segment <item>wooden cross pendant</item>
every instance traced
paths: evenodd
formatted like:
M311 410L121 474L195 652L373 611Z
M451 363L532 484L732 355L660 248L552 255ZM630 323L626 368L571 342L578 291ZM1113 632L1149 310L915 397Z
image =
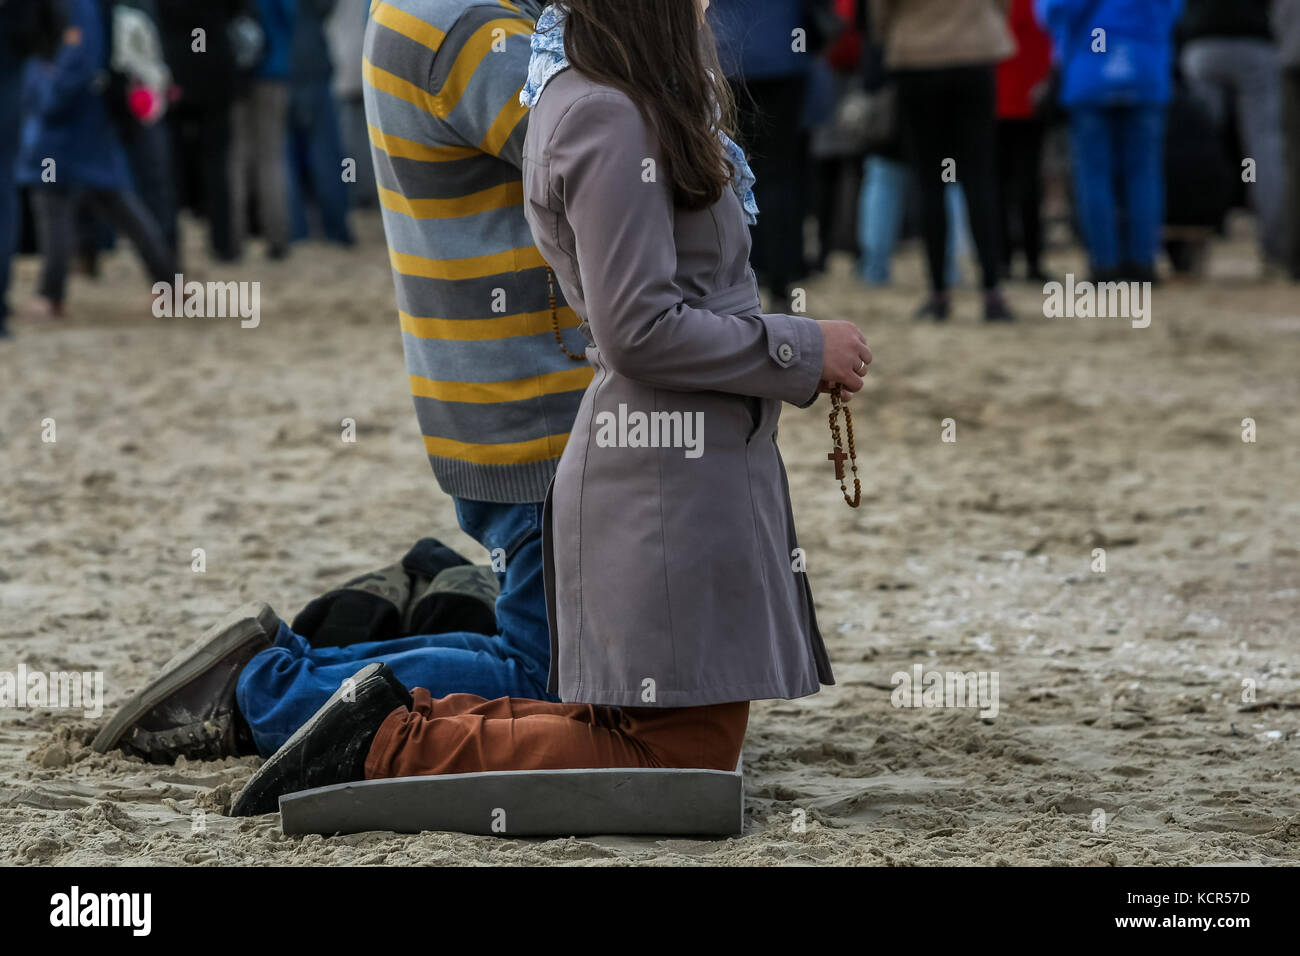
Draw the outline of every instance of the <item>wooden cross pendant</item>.
M836 479L841 481L845 479L846 475L844 464L848 457L838 445L835 450L827 455L827 460L834 462Z

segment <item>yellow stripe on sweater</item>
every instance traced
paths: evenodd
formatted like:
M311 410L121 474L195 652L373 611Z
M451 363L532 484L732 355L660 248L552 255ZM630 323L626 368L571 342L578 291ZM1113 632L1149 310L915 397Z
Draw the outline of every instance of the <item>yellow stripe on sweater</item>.
M594 370L588 365L515 380L498 382L459 382L434 380L414 375L409 376L412 395L441 401L475 404L494 404L524 400L540 396L585 389L594 375Z
M414 160L428 162L444 162L460 160L481 155L481 150L467 146L441 146L423 143L385 133L373 125L368 125L370 141L374 146L393 158Z
M422 45L435 52L439 49L446 35L443 31L424 21L406 12L393 7L381 0L371 6L371 17L378 23Z
M439 107L446 111L438 115L445 116L454 109L485 57L492 52L498 41L514 36L532 37L533 27L517 17L489 21L480 26L462 45L443 85L438 94Z
M480 146L483 151L497 157L518 125L528 113L528 108L521 105L518 98L524 87L521 86L519 91L507 102L493 122Z
M399 274L418 277L447 280L455 280L481 278L547 266L545 261L536 247L530 246L484 256L442 260L434 259L396 252L390 249L390 259L393 269Z
M566 434L550 435L537 439L520 442L492 444L469 443L429 436L424 437L426 451L430 456L460 460L482 465L506 465L531 463L559 458L570 435Z
M363 58L363 77L365 82L375 89L403 100L432 115L439 115L436 98L421 88L391 73L373 65L367 58Z
M447 219L463 217L494 210L520 206L523 201L523 187L521 181L514 181L464 196L440 199L410 199L395 191L378 186L378 193L381 204L385 209L406 215L415 219Z
M429 317L416 317L399 311L402 331L417 338L450 341L486 341L531 336L552 331L551 313L547 311L464 320L453 320ZM561 330L577 328L582 322L570 307L560 307L557 311Z

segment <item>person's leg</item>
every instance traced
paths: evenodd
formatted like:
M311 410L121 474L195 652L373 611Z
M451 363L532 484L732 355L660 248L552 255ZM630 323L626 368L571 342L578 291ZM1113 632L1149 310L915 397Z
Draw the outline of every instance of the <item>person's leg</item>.
M1241 39L1234 41L1232 67L1235 76L1236 108L1243 148L1256 164L1256 181L1247 188L1259 218L1260 242L1266 261L1281 265L1285 256L1285 174L1282 157L1281 118L1281 73L1273 43L1263 40Z
M1126 241L1121 251L1121 263L1144 277L1153 272L1163 229L1164 205L1164 151L1165 109L1162 105L1125 108L1119 112L1119 161L1124 172L1124 202L1127 213Z
M1042 160L1045 126L1041 120L1029 119L1016 122L1019 128L1017 155L1019 174L1017 178L1018 187L1016 203L1020 213L1021 236L1028 278L1038 279L1043 277L1042 266L1043 233L1041 208L1042 200Z
M253 95L248 91L231 105L231 135L228 160L228 174L231 206L230 213L231 242L234 248L242 250L249 233L248 211L253 179L255 175L253 152L257 149L256 132L253 121Z
M1104 108L1074 107L1069 116L1072 168L1076 197L1076 211L1088 250L1093 274L1112 273L1119 265L1119 251L1116 199L1114 185L1115 152L1114 121L1110 111Z
M803 227L807 181L807 138L800 128L806 83L803 77L792 76L752 81L740 95L744 139L750 163L759 184L756 188L761 213L751 231L753 243L752 258L755 269L775 298L788 297L791 286L806 275Z
M907 167L899 161L878 155L867 158L859 227L864 255L863 278L871 284L887 284L890 280L890 263L902 226L905 210L905 201L909 185Z
M21 64L13 57L7 57L0 65L0 336L5 335L8 315L8 292L12 256L17 247L19 222L19 194L15 179L15 165L17 158L21 117Z
M1011 277L1014 254L1017 248L1016 235L1012 227L1012 212L1018 205L1020 190L1018 180L1021 144L1019 120L998 119L995 129L995 144L998 193L1002 227L1002 267L1004 276Z
M74 192L64 187L53 184L42 184L31 189L38 245L42 258L42 263L38 286L38 295L48 301L56 312L61 309L65 298L69 265L77 240L77 199Z
M178 255L176 190L172 168L173 158L168 126L163 122L144 125L136 123L122 139L127 152L136 193L154 220L173 255Z
M231 109L228 104L214 106L204 113L199 131L205 212L208 218L212 249L216 258L228 261L238 257L239 251L233 236L232 203L229 160L231 145Z
M957 107L953 112L956 121L950 132L957 145L958 179L965 197L968 222L980 263L983 290L994 290L1000 283L1002 257L999 225L1001 217L998 207L994 143L996 103L996 80L994 67L973 67L951 71L949 93Z
M240 675L236 702L250 727L260 754L272 753L319 708L340 685L364 663L385 662L405 685L427 687L437 696L466 692L487 698L506 697L553 699L546 689L549 672L550 642L542 567L541 504L503 505L456 499L457 512L462 528L491 552L500 549L506 560L496 611L499 634L490 636L467 632L427 635L341 647L312 647L307 640L282 626L274 646L253 658Z
M433 700L423 688L414 689L412 709L397 709L383 722L371 746L365 765L366 779L503 770L541 770L628 767L664 767L733 770L739 758L748 718L748 702L681 708L615 708L591 705L508 700L488 701L461 698L453 702Z
M962 269L962 260L969 255L971 248L971 237L968 211L962 188L956 183L946 184L944 195L947 219L947 240L945 254L945 274L947 287L951 288L961 286L963 282Z
M287 83L275 81L261 81L253 88L257 167L257 204L263 233L271 255L276 258L287 252L290 241L287 140L289 92Z
M1300 67L1293 67L1284 72L1284 98L1283 121L1288 182L1287 208L1288 230L1288 271L1293 280L1300 281Z
M346 155L356 161L356 182L349 185L352 208L372 208L378 203L374 165L370 147L368 127L362 95L358 93L341 100L339 105L343 144Z
M341 143L337 107L328 81L320 81L313 84L310 95L312 105L311 126L308 142L311 187L321 215L322 228L326 239L337 243L352 244L353 238L348 220L349 204L348 186L342 180L343 147Z
M1189 89L1201 103L1215 129L1222 133L1227 120L1230 95L1229 77L1225 70L1225 58L1222 41L1213 39L1202 39L1189 42L1184 48L1180 59L1183 75Z
M905 151L912 170L920 206L921 228L926 253L930 286L933 293L940 294L946 291L947 214L944 195L943 161L951 155L945 98L947 91L938 81L936 70L900 71L898 78L898 106Z
M173 282L177 269L176 260L168 246L159 227L148 210L135 193L122 190L93 190L86 193L86 200L92 210L120 231L135 247L142 260L152 282Z
M733 770L739 760L748 718L748 701L679 708L627 708L540 702L493 701L459 695L455 705L440 707L423 688L408 691L383 664L372 663L359 670L260 768L231 806L233 817L274 813L283 794L359 780L468 772L636 767Z

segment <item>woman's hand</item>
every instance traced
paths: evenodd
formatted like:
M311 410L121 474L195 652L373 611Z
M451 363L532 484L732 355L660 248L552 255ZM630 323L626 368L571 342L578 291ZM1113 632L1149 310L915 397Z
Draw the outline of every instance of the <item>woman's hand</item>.
M854 323L840 320L818 322L824 338L824 358L819 391L828 393L838 384L846 396L860 391L864 383L863 377L872 360L872 354L862 333Z

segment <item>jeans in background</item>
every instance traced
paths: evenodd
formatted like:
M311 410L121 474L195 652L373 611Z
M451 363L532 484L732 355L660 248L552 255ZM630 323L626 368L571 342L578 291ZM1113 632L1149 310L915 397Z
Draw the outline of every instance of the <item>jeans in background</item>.
M252 731L259 753L269 757L356 671L370 662L385 662L406 687L426 687L435 699L461 692L489 699L504 697L558 700L547 692L550 656L550 639L543 576L541 503L503 504L454 499L461 528L491 552L499 548L505 556L505 571L498 574L502 588L495 607L499 634L491 636L468 632L422 635L344 647L314 648L283 623L272 647L256 655L243 670L237 683L237 703Z
M1164 143L1165 107L1157 105L1101 107L1076 107L1070 111L1069 125L1077 210L1094 273L1114 270L1125 266L1153 270L1162 232L1164 205Z
M861 212L859 218L860 243L862 250L859 273L869 285L884 285L890 283L892 255L901 234L909 197L913 182L911 171L904 162L874 155L868 157L864 165L864 187L860 195ZM945 275L949 286L961 285L959 261L963 249L968 249L971 244L963 194L958 184L949 184L945 197L948 221Z
M19 146L22 62L8 52L0 61L0 336L6 335L7 319L9 313L7 297L10 275L10 261L17 245L19 225L19 197L15 177L15 168Z
M313 201L319 216L320 229L326 240L350 245L354 241L348 222L350 184L343 182L343 150L337 109L329 78L293 82L291 91L289 147L291 167L290 184L290 217L292 239L308 239L312 231L307 212L308 196Z
M372 208L378 205L377 186L370 143L368 122L366 118L362 96L358 92L356 96L342 97L339 101L339 112L343 146L348 157L356 160L356 183L347 184L351 194L352 208Z

